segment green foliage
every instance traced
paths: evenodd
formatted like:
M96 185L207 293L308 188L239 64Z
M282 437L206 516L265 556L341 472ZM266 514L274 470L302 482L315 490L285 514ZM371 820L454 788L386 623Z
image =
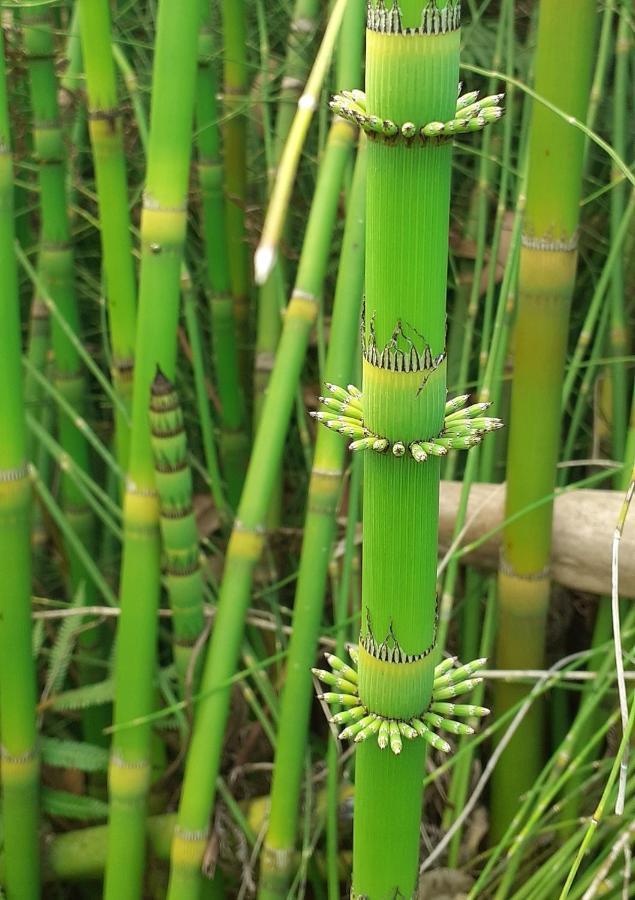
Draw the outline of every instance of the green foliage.
M71 793L66 791L49 788L42 788L42 808L49 815L89 822L103 820L108 817L108 804L93 797Z
M92 684L86 685L60 693L51 698L47 705L52 710L60 712L66 712L85 709L111 702L114 698L114 682L111 678Z
M76 643L78 630L82 627L83 616L71 616L63 620L57 632L50 654L48 669L43 694L47 696L52 693L59 693L65 681L68 670ZM84 593L81 587L74 597L70 608L75 609L84 603Z
M106 772L108 763L108 751L101 747L82 742L43 736L41 743L42 759L45 764L53 767L77 769L86 772Z
M379 30L362 94L363 1L348 0L339 35L331 31L299 127L291 128L335 4L313 0L112 4L97 0L35 5L19 0L2 11L9 108L0 128L0 503L1 609L0 729L3 749L0 888L7 897L74 897L97 889L110 855L106 894L121 900L152 892L185 900L208 885L200 866L222 872L227 898L258 890L262 900L347 895L355 853L355 890L377 899L360 874L413 871L420 854L422 895L463 894L474 900L554 900L569 878L568 898L620 897L635 805L629 772L623 816L613 815L621 729L616 700L610 611L606 601L555 584L546 596L547 626L515 626L509 666L541 668L522 654L533 643L557 669L502 686L518 694L507 709L490 669L469 695L431 701L435 664L493 656L497 573L466 564L464 541L493 560L503 526L485 536L467 500L474 483L515 481L517 497L531 488L532 517L519 508L505 524L525 556L550 549L549 508L556 464L558 488L628 488L630 472L609 462L632 456L635 192L628 87L633 68L633 16L628 2L462 0L460 93L455 52L422 62L415 48L446 45L459 11L456 2L373 3ZM546 373L544 339L529 338L518 305L526 286L527 228L562 205L578 226L579 256L569 320L558 325L564 389L535 383L530 405L516 403L523 354ZM149 388L158 362L179 394L181 413L168 447L167 531L175 538L170 562L161 533L148 421ZM364 652L407 659L436 644L419 664L425 676L394 688L362 660L357 683L312 685L312 666L326 671L323 652L344 661L362 631ZM276 206L279 264L261 291L253 284L253 264L276 174L281 176L288 198ZM586 89L567 62L575 14L590 8L598 42L577 41L592 81L589 104L577 102L579 126L566 120L570 98ZM434 530L438 477L462 483L449 551L439 558ZM526 774L525 749L539 762L520 801L500 789L500 750L522 716L531 726L508 746L509 772ZM534 117L565 160L547 189L548 161L530 131ZM197 591L180 595L192 629L168 599L182 561ZM410 54L376 55L398 26L424 30L408 36ZM554 49L541 59L539 11L552 9ZM549 418L554 438L550 461L530 444ZM495 836L487 820L502 798L514 819ZM538 733L522 703L542 704L548 727ZM508 473L506 447L513 431L525 434ZM635 636L629 608L621 633L627 652ZM133 459L126 465L125 437L132 414ZM187 663L193 653L207 672L202 684ZM358 310L366 301L361 371ZM114 739L107 796L105 743ZM362 183L369 168L368 233ZM533 271L555 287L544 259ZM489 408L510 427L491 430ZM188 507L187 529L171 515ZM18 485L17 508L2 504ZM356 752L334 735L346 729ZM384 834L361 827L387 821ZM36 500L29 544L31 486Z

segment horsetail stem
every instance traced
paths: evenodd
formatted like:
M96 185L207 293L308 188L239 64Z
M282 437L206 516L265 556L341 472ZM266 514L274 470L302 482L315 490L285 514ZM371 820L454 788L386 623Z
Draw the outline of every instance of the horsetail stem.
M532 108L526 200L520 261L507 472L506 517L511 520L505 530L499 576L497 665L502 668L542 668L544 661L544 647L550 588L549 569L552 521L552 501L535 507L536 501L553 494L561 433L561 391L566 360L570 301L575 283L584 139L582 133L538 102ZM596 6L593 0L543 0L540 4L534 90L557 108L583 121L587 110L592 69ZM533 784L542 766L544 722L539 701L533 705L504 752L494 774L492 797L492 840L499 839L516 811L519 796ZM495 707L500 715L520 701L528 689L501 681L496 684ZM520 517L516 514L534 505L531 512Z
M24 48L28 66L30 94L33 113L33 149L38 168L40 195L40 243L38 267L48 299L42 298L48 306L51 300L58 313L52 318L51 339L53 353L52 380L72 411L70 415L58 409L57 426L60 443L64 450L85 473L90 474L90 453L86 435L87 383L79 351L81 327L75 284L75 266L71 224L67 200L67 157L58 99L58 85L55 67L54 36L51 11L41 8L24 8L20 11L24 27ZM75 482L61 471L61 501L67 523L92 555L96 552L96 522L92 511ZM83 580L86 585L84 598L88 606L94 601L93 587L82 562L71 543L67 541L71 593L75 592ZM84 729L89 740L98 740L104 722L94 718L94 710L84 713ZM96 678L94 666L82 667L82 679L87 680ZM125 424L123 433L125 446Z
M199 0L183 0L177 5L161 0L158 5L156 51L154 56L150 134L141 225L141 262L131 438L124 506L124 541L121 578L121 608L115 658L115 725L148 716L154 706L157 622L160 581L159 508L152 457L148 411L150 388L158 364L169 377L174 378L182 258L187 218L186 213L196 75L196 53L199 16ZM114 734L109 770L110 807L104 896L109 900L135 900L141 895L145 861L146 799L150 784L150 746L152 731L148 720Z
M0 56L0 207L3 211L0 221L0 332L3 341L0 356L0 501L0 570L3 582L0 592L0 706L1 710L0 779L2 783L2 807L3 839L6 865L4 883L8 896L33 900L40 896L39 793L39 755L37 745L36 702L36 675L32 652L31 608L31 548L30 543L31 485L27 463L27 451L22 382L18 277L14 246L15 242L13 166L4 52Z
M89 132L92 146L100 214L100 230L109 315L112 351L112 374L114 386L129 416L131 411L136 309L136 286L128 203L127 177L123 141L123 131L114 69L109 3L105 0L80 0L78 7L83 59L85 68L88 105ZM128 457L130 424L124 415L115 408L118 463L125 469Z
M451 673L445 662L436 684L434 668L437 623L436 568L438 517L439 456L451 448L469 449L502 423L483 416L481 407L444 421L465 406L467 396L446 404L445 311L451 136L483 127L502 113L496 96L476 110L470 96L466 118L451 118L457 107L460 2L404 2L386 7L383 0L368 5L366 94L351 90L334 99L336 113L357 123L370 136L367 204L365 320L363 330L363 389L335 387L333 397L345 406L358 400L362 415L347 427L367 430L368 435L356 438L349 449L365 451L362 610L357 686L360 703L369 714L340 733L358 743L352 895L372 898L413 895L417 878L422 793L420 788L426 743L448 752L451 746L431 729L431 724L445 725L446 719L429 714L429 705L469 692L481 679L469 677L484 663L480 659ZM447 729L462 734L467 728L450 720ZM338 424L336 415L321 416L325 425ZM342 672L340 661L331 662L334 672Z
M187 459L187 442L179 398L172 384L158 368L151 387L150 413L151 439L155 469L155 479L159 498L161 529L164 554L164 568L170 605L173 611L174 655L178 676L184 689L193 647L204 628L203 597L203 579L199 558L199 539L192 503L192 475Z

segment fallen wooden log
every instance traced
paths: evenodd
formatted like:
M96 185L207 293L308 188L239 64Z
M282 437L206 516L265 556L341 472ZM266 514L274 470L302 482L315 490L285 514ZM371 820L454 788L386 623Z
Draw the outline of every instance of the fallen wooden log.
M624 494L618 491L581 489L564 493L555 499L551 572L553 580L571 589L598 594L611 594L611 569L612 541ZM471 488L466 519L466 530L459 545L464 548L502 525L504 516L505 486L497 484L476 484ZM619 589L621 597L635 597L635 508L626 522L620 548ZM440 506L440 541L442 554L446 552L451 543L462 485L457 482L442 482ZM502 534L500 530L461 559L483 568L494 569L498 567Z

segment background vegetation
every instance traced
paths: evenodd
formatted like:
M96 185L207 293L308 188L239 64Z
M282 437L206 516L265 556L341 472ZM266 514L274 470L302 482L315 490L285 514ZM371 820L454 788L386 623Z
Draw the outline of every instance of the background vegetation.
M35 897L300 897L345 897L351 881L355 753L337 738L311 682L311 667L360 635L362 504L381 543L382 503L362 502L362 457L312 418L326 382L362 384L359 330L364 270L367 139L328 108L334 92L363 86L363 0L183 0L38 2L3 3L4 68L0 73L0 725L1 745L0 891L12 900ZM471 702L493 708L474 736L449 735L452 754L430 746L425 757L420 897L537 900L635 897L630 870L635 793L620 766L632 733L631 660L635 623L628 598L618 605L606 573L591 593L584 578L585 558L596 550L609 574L611 542L634 460L632 325L635 312L634 15L628 0L464 0L460 75L464 91L505 92L505 116L495 126L453 141L447 298L448 397L465 394L510 424L467 453L451 451L438 462L443 482L456 482L437 569L439 647L460 659L490 658ZM553 535L579 545L572 577L548 579L552 500L571 491L587 505L556 519ZM509 485L507 510L493 525L467 505L472 484ZM504 534L504 561L496 574L482 550ZM621 636L627 686L617 686L614 632ZM623 599L635 593L631 558L624 567ZM560 154L555 176L545 174L553 147ZM553 267L553 240L568 259Z

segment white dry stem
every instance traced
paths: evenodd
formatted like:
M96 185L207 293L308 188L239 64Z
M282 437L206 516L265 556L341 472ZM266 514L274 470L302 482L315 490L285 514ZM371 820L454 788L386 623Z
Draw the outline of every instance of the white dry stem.
M624 498L615 529L612 546L611 595L611 601L616 671L622 728L624 734L628 725L628 704L626 692L620 622L619 605L619 548L626 520L635 489L635 465L632 472L630 484ZM627 781L629 749L626 744L620 766L618 792L615 807L615 813L623 816Z
M635 822L632 822L621 834L617 840L613 845L610 852L598 870L593 880L580 900L591 900L598 896L598 892L604 889L606 877L615 861L622 850L628 851L630 857L630 843L635 837Z
M260 245L256 251L254 257L254 277L256 285L261 286L265 284L273 268L277 254L274 248L269 245Z
M589 670L564 672L553 674L548 670L540 669L524 669L496 670L484 669L479 672L479 676L487 680L499 680L508 682L537 681L549 677L554 683L563 682L579 682L592 681L598 677L598 672ZM635 670L628 670L623 673L626 680L635 680Z
M269 821L265 819L255 841L248 863L243 866L243 875L240 888L237 896L237 900L244 900L245 897L251 894L255 891L255 881L253 876L260 854L261 848L266 836Z

